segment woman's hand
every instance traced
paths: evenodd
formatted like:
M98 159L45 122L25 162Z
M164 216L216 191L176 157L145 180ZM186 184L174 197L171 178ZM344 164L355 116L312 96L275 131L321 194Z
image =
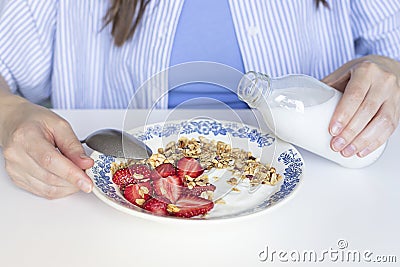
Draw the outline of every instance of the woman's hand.
M0 127L0 144L3 148L7 172L16 185L37 195L50 199L63 197L78 191L91 192L92 186L90 179L82 169L90 168L94 161L86 156L82 146L68 123L62 118L45 108L33 104L19 97L9 94L5 94L4 89L0 94L1 106Z
M386 142L398 125L400 116L400 63L387 57L379 56L367 56L350 61L328 76L323 79L323 82L343 92L343 96L336 109L330 122L329 131L333 137L331 141L331 148L346 157L352 156L356 154L360 157L364 157Z

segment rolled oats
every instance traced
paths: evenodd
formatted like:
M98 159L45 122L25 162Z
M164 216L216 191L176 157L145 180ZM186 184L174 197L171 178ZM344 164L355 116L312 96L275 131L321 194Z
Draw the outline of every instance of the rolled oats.
M225 200L221 198L221 199L216 200L215 203L216 204L226 204Z

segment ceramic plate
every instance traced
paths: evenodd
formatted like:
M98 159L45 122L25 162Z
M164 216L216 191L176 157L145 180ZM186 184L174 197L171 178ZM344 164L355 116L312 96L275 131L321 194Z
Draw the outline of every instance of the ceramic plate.
M189 138L203 136L212 140L222 141L231 145L251 152L255 157L259 157L262 163L269 164L274 167L284 177L279 183L273 186L269 185L263 185L251 190L249 184L244 182L236 186L237 191L232 191L232 186L225 181L233 174L231 172L218 170L214 173L210 173L208 177L219 177L219 180L210 178L210 182L217 187L214 200L220 199L206 216L199 218L182 219L169 216L160 216L154 215L132 204L125 200L119 189L112 181L110 169L113 162L120 163L124 159L114 158L94 151L91 156L95 162L94 166L86 171L94 183L94 193L100 199L116 209L135 216L156 220L216 220L238 218L255 214L265 211L287 199L299 185L304 171L304 161L297 149L290 144L284 142L268 132L262 132L255 128L238 122L216 121L205 119L189 121L176 121L149 125L128 131L143 141L154 151L172 141L177 141L182 135Z

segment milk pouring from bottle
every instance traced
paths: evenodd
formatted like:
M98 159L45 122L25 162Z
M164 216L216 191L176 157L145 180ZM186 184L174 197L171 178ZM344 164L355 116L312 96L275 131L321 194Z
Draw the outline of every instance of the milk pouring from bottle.
M243 76L238 87L238 92L239 98L247 103L251 107L259 110L268 126L280 139L298 146L348 168L361 168L369 165L376 161L382 154L386 144L383 145L368 155L362 158L355 155L347 158L343 156L338 152L333 151L330 146L330 142L332 138L328 130L330 120L337 105L342 96L342 93L331 87L309 76L303 75L289 75L273 79L264 74L253 72L249 72Z

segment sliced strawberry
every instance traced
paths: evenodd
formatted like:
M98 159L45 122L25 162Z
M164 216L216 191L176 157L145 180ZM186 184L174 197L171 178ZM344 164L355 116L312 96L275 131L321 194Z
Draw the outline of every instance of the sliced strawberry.
M167 212L167 205L170 204L169 200L162 198L151 198L144 203L143 206L144 209L158 215L166 215L170 214Z
M177 164L177 172L178 176L182 178L182 180L185 175L188 175L193 178L195 178L201 175L204 171L204 170L200 164L199 161L194 158L188 157L184 157L179 160Z
M153 180L153 184L155 196L163 196L165 195L167 190L166 191L163 180L165 180L161 178L154 181Z
M170 163L163 163L155 168L155 169L161 176L165 178L166 177L171 176L176 174L176 170L174 166Z
M200 197L194 196L188 195L190 196L183 196L174 204L169 204L167 207L168 212L173 216L189 218L192 217L205 214L211 210L214 206L214 203L211 201Z
M118 170L113 174L112 181L121 188L123 188L126 186L135 182L135 180L132 176L132 173L130 169L128 168L123 168Z
M182 186L183 184L182 179L176 175L173 175L169 176L163 179L167 179L168 182L175 185Z
M154 181L155 181L162 178L162 177L156 170L152 170L150 175L150 179Z
M161 196L165 197L171 201L172 203L176 202L181 195L184 188L182 185L183 185L181 178L175 175L171 176L169 176L165 178L161 178L153 181L154 189L154 191L157 196Z
M149 179L151 174L151 170L146 165L140 164L137 164L129 166L130 172L131 170L132 175L135 180L140 181L144 180Z
M202 193L206 191L215 191L216 187L217 186L210 184L205 185L207 186L196 186L191 189L190 189L186 187L183 193L183 195L187 195L200 196L201 194Z
M127 200L133 204L138 206L142 206L145 202L147 200L151 197L152 191L151 185L150 182L141 182L143 183L139 183L131 184L125 187L124 192L124 196Z

